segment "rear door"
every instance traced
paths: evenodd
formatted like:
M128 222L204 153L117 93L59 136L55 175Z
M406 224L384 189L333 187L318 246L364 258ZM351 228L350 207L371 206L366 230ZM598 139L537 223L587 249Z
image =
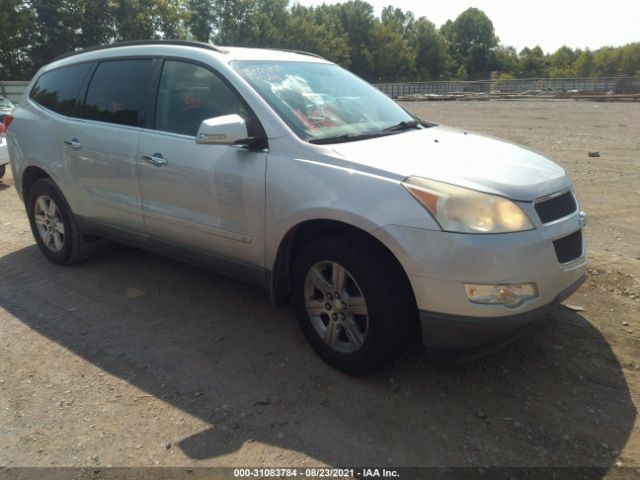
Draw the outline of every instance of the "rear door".
M141 135L137 156L145 222L153 241L166 246L181 247L205 254L227 266L225 260L252 268L264 266L264 231L266 151L251 151L231 146L196 144L196 134L201 122L208 118L235 113L244 118L252 128L261 128L252 113L233 88L216 72L203 65L177 60L165 60L159 79L153 129L144 129Z
M146 118L146 111L152 87L153 60L148 58L104 60L97 64L86 89L80 115L69 122L64 133L64 146L67 163L72 172L83 215L86 219L109 229L115 234L148 242L143 220L141 192L137 176L136 155L141 132Z
M18 131L15 145L21 161L26 157L38 165L46 166L63 192L74 213L83 216L83 204L79 201L76 189L74 176L68 164L68 157L64 142L67 126L79 114L83 89L95 66L95 62L82 62L45 71L38 77L29 93L29 97L14 113L17 119L12 126L13 131ZM36 105L40 108L32 108L30 104Z

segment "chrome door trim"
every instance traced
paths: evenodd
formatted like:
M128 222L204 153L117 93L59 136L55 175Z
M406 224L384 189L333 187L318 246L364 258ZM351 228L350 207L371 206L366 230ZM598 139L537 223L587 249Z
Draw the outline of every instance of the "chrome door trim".
M71 140L67 140L67 139L64 140L64 144L69 147L74 149L78 149L82 146L81 145L80 141L76 138L72 138Z
M154 153L153 155L143 155L143 157L142 157L145 162L150 164L156 167L161 167L167 165L168 163L167 159L165 159L162 155L158 153Z

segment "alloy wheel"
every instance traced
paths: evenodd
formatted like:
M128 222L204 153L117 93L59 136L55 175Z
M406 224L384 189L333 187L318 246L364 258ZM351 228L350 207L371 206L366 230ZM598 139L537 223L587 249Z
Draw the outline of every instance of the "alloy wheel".
M60 252L64 246L65 236L65 230L64 225L59 208L49 196L45 195L40 195L36 200L34 208L34 218L38 233L44 245L50 250L54 252Z
M314 264L306 274L304 289L304 300L307 313L313 327L316 332L330 348L341 353L352 353L360 349L365 342L369 329L369 316L366 301L361 289L353 277L344 267L333 261L321 261Z

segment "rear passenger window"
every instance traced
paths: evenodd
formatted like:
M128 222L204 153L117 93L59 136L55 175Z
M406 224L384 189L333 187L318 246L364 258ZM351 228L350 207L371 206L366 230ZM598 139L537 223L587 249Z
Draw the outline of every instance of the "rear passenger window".
M77 98L87 75L92 67L93 63L83 63L54 70L44 73L39 77L30 93L30 98L39 104L57 113L67 116L72 116L77 113L79 102Z
M202 121L209 118L236 113L247 120L249 116L249 112L233 90L219 77L208 69L189 63L177 61L165 61L162 72L157 99L155 125L157 130L195 136Z
M85 102L82 111L82 118L118 124L134 126L144 126L145 107L152 75L152 60L147 58L142 60L121 60L101 62L97 67L87 91Z

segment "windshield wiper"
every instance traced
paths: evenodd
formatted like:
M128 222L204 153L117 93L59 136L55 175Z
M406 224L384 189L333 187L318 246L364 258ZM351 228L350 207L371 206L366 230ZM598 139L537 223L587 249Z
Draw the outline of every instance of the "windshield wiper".
M421 124L418 120L412 120L410 121L402 121L397 124L387 128L383 129L383 132L392 132L401 131L411 129L418 128Z
M375 132L377 133L361 134L345 134L337 136L313 139L309 140L309 143L316 144L327 144L342 143L361 140L373 138L385 135L385 133L381 132Z
M328 144L349 142L385 136L397 132L421 127L422 123L417 120L412 120L410 121L402 121L397 124L377 132L364 134L345 134L337 136L313 139L309 140L309 143L318 144Z

